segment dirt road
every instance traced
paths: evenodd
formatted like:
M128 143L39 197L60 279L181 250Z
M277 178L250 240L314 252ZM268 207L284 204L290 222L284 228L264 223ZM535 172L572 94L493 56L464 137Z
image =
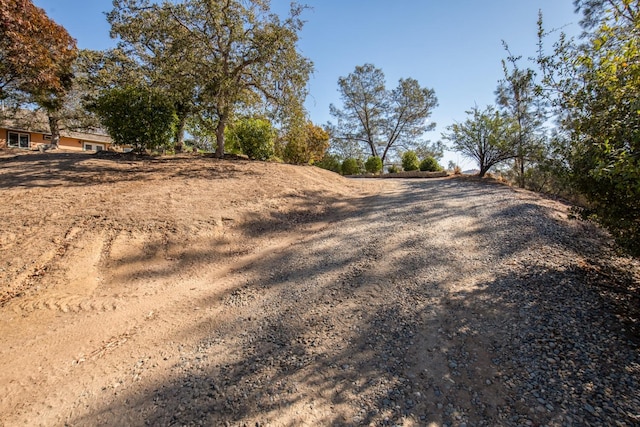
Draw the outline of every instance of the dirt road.
M566 206L508 187L463 180L351 181L311 168L204 160L126 162L63 156L52 163L48 157L1 161L0 195L5 203L1 245L2 303L0 319L0 425L406 425L639 425L640 354L637 343L637 298L623 289L638 289L640 267L636 261L615 255L604 235L591 225L567 220Z

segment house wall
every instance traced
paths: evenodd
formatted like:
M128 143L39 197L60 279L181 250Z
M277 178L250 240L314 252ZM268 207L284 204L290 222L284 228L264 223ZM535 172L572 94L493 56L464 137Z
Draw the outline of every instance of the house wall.
M83 147L82 143L81 141L77 139L73 139L65 137L61 137L59 142L59 146L57 146L61 149L65 149L78 151L82 151ZM45 143L49 143L52 141L45 141Z
M93 142L87 139L84 140L62 136L59 142L59 147L60 149L76 151L83 151L84 143L85 142L92 144L101 144L105 149L109 148L111 144L97 141ZM43 144L50 144L51 140L44 139L44 134L40 133L27 132L23 131L15 131L17 132L30 135L30 150L37 150L38 145ZM8 144L7 142L9 129L4 128L0 128L0 148L7 148Z

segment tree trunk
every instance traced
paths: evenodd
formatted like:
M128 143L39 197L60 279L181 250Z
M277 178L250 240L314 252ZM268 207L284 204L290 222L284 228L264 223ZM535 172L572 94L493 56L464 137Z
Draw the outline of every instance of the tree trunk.
M215 156L216 157L221 159L224 158L224 131L226 126L227 118L226 114L220 114L218 124L216 130L216 140L217 146Z
M372 140L369 140L368 143L371 150L371 156L376 157L378 157L377 150L375 144Z
M390 148L390 147L388 144L387 147L385 147L383 154L381 158L381 159L383 166L387 155Z
M52 136L51 143L52 148L57 149L59 144L60 139L60 135L59 118L56 114L52 113L48 113L48 118L50 130Z
M181 115L178 120L178 123L176 131L174 149L176 153L180 153L183 151L185 130L187 117L186 115Z

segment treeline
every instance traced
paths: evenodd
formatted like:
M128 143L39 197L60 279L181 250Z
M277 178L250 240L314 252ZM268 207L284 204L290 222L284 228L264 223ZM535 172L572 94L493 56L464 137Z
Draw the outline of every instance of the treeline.
M578 202L581 208L576 209L583 218L593 219L605 226L622 245L636 255L640 254L640 0L575 0L574 5L581 18L582 35L574 40L561 32L545 29L542 13L538 21L538 45L527 66L522 65L522 58L512 53L505 42L506 57L503 61L504 78L497 84L495 105L471 108L465 121L449 126L443 136L453 149L477 161L482 175L493 168L521 187L566 197Z
M130 146L139 151L158 149L181 151L186 148L214 151L219 158L227 151L244 153L253 158L278 157L293 163L309 163L322 157L328 145L328 133L309 121L303 105L307 92L307 82L313 67L311 61L300 54L296 47L303 22L301 18L303 7L293 2L287 16L282 18L270 10L269 2L260 0L186 1L114 0L112 11L107 14L112 36L118 40L117 48L101 51L79 50L66 30L49 19L43 10L34 6L30 0L0 0L0 58L0 101L13 107L36 106L49 116L53 145L59 140L60 129L79 130L106 129L116 144ZM226 140L235 141L227 147Z

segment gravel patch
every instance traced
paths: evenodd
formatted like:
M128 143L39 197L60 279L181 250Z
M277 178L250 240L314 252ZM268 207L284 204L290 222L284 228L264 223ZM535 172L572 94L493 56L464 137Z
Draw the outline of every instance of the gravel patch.
M449 179L406 181L378 196L359 200L355 210L337 215L330 225L288 248L268 255L236 273L238 287L219 301L227 322L213 324L195 345L172 344L171 351L177 355L166 371L166 381L110 404L103 413L127 417L148 425L348 425L533 426L640 426L640 364L637 327L638 262L615 254L606 235L592 225L568 220L565 206L510 187Z

